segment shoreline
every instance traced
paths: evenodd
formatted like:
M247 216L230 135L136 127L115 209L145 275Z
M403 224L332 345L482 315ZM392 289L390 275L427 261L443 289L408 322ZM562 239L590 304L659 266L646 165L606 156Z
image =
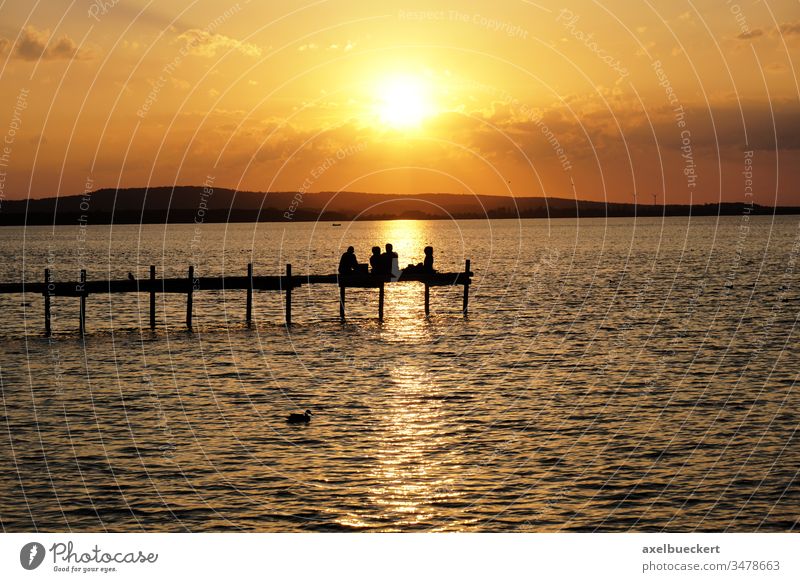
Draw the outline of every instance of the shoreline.
M199 222L189 219L157 220L153 219L137 220L126 218L114 220L87 220L79 216L65 218L54 221L36 215L33 220L5 221L0 217L0 227L41 226L70 226L81 225L85 227L96 226L151 225L242 224L266 223L287 225L294 223L349 223L399 221L456 221L515 220L585 220L627 218L635 219L654 218L680 218L739 217L744 216L755 217L800 216L800 208L775 208L773 212L724 212L664 213L660 214L650 213L629 214L611 213L603 215L595 214L583 214L579 215L556 213L543 216L536 215L504 216L419 216L391 216L352 218L324 216L316 218L295 218L290 220L267 217L257 219L238 217L227 219L209 219Z

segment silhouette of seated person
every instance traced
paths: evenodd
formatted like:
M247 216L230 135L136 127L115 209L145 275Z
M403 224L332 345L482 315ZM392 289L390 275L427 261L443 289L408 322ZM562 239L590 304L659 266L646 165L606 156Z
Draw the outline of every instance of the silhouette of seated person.
M338 270L340 275L351 275L357 273L359 270L359 264L354 251L354 247L350 246L345 253L343 253L340 259Z
M427 245L424 249L425 258L423 262L415 265L409 264L407 268L403 271L405 272L423 274L432 274L436 272L433 266L434 262L433 247Z
M423 263L423 273L433 273L436 271L433 267L434 261L433 250L433 246L425 246L424 251L425 257Z
M400 273L398 261L398 254L393 251L393 245L388 242L385 246L385 252L380 255L382 266L382 274L387 275L392 275L392 277L397 277Z
M370 257L369 262L372 270L372 274L379 275L385 274L383 269L384 265L383 260L381 256L381 250L379 246L373 246L372 249L372 254Z

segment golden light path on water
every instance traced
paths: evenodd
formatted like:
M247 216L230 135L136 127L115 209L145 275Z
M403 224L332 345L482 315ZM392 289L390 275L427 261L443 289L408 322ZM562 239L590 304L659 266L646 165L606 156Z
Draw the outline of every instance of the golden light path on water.
M372 494L376 503L384 508L385 513L395 514L398 525L411 525L429 519L431 514L422 510L422 503L430 499L437 484L431 482L425 444L436 438L439 433L439 410L427 402L425 406L415 405L414 401L429 394L435 388L429 377L418 367L411 365L402 365L391 370L391 384L382 421L388 430L382 440L378 455L379 464L373 474L380 485L373 489Z
M378 420L383 429L376 445L376 465L370 476L375 485L370 488L368 497L372 505L380 509L378 517L389 520L400 531L427 523L435 514L432 503L458 495L449 484L456 477L445 477L441 465L442 456L430 454L431 449L439 448L445 425L443 390L429 371L410 357L393 364L387 370L389 381L379 393L381 410ZM388 285L386 292L392 315L381 334L382 341L396 345L400 352L404 345L429 343L433 338L425 321L418 317L421 290L418 285ZM428 243L418 220L384 221L382 252L386 242L391 243L399 256L401 269L422 260L422 250ZM351 515L339 520L342 525L360 527L370 525L357 515ZM458 443L447 443L454 452Z
M393 361L383 370L389 380L371 394L374 404L379 411L375 422L382 427L374 441L375 464L369 475L370 486L367 495L369 509L353 511L335 521L348 528L367 528L381 522L393 524L384 531L399 531L424 527L436 515L436 503L454 502L461 495L453 485L458 480L458 474L447 474L457 461L459 443L454 440L442 440L453 433L452 418L448 418L446 406L448 394L426 367L410 355ZM408 347L427 344L436 340L422 314L422 286L412 285L386 285L387 318L380 332L380 339L400 355L408 353ZM374 244L384 252L386 243L391 243L398 256L401 270L423 261L423 248L432 242L425 237L430 232L415 220L394 220L380 223ZM346 232L341 247L348 244ZM366 262L367 258L359 256L359 261Z
M385 242L393 245L395 252L400 256L400 269L404 268L407 264L411 263L415 264L421 261L423 256L423 249L427 242L424 237L425 233L418 220L397 220L395 221L386 221L383 229Z
M436 397L439 389L431 375L422 367L411 362L403 362L391 367L388 371L390 381L384 389L383 406L379 421L385 429L377 446L377 467L371 472L376 485L370 489L369 498L385 517L389 515L399 530L424 523L432 517L430 501L447 490L446 483L437 480L435 476L438 472L427 452L430 445L442 432L442 401ZM392 314L397 317L383 335L386 341L400 345L410 342L418 342L428 335L424 323L414 315L420 304L420 291L416 285L396 285L387 287L387 303L391 305ZM416 263L411 257L421 257L425 245L424 234L416 220L399 220L385 222L383 240L392 244L401 261L401 268Z

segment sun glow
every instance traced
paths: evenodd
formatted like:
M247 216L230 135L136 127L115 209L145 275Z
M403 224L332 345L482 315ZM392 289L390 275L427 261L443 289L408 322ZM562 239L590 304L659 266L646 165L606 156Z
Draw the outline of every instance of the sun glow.
M407 129L419 126L424 119L433 113L428 86L419 78L413 76L405 75L390 77L379 84L377 91L377 113L380 120L383 124L396 129Z

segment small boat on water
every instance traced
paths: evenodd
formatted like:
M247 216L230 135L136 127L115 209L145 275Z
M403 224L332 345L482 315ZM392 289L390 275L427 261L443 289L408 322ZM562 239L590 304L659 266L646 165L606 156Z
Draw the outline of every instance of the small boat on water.
M341 225L341 223L332 223L331 227L340 227Z

